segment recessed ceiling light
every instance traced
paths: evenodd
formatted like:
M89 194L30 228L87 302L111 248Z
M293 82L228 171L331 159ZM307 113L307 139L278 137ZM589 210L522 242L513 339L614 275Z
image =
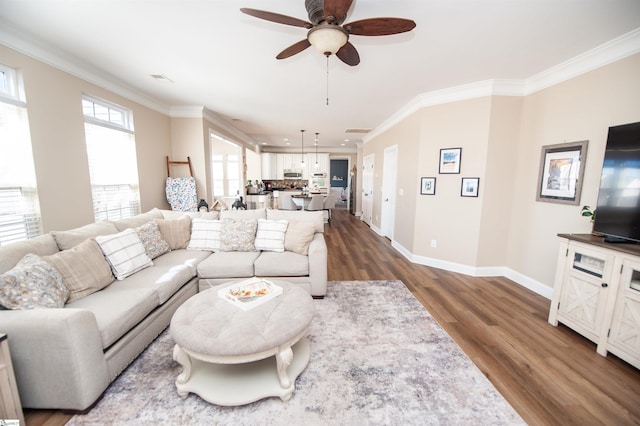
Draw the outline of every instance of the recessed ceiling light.
M268 143L266 142L262 142L262 145L268 145Z
M345 146L345 143L342 143L341 146Z
M351 140L347 139L344 139L344 142L348 142Z

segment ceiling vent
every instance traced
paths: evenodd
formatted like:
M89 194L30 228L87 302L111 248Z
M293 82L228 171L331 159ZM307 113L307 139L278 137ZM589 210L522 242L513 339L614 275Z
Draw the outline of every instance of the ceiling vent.
M360 133L364 134L369 133L372 129L354 128L349 128L345 130L345 133L349 134L350 133Z

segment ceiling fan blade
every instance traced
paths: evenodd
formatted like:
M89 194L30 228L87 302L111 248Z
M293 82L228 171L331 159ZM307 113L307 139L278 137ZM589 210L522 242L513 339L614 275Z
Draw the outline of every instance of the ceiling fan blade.
M366 36L380 36L396 34L410 31L417 26L413 20L398 18L370 18L349 23L344 25L344 27L350 34Z
M266 11L259 10L248 8L241 8L240 11L251 16L273 22L282 24L310 29L313 25L309 22L296 18L284 15Z
M338 25L342 24L346 18L346 16L354 0L324 0L324 16L326 17L331 16L335 17Z
M353 66L357 66L360 62L360 58L358 53L354 46L348 41L344 46L337 51L336 56L341 60L348 65Z
M304 50L310 46L310 42L306 39L304 39L288 47L281 52L275 57L278 59L284 59L292 56Z

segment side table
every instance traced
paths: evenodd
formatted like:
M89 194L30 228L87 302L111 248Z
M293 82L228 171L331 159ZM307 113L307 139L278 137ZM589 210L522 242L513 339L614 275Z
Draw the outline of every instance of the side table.
M0 419L7 420L19 420L19 424L24 425L25 423L13 369L9 348L8 338L6 334L0 333Z

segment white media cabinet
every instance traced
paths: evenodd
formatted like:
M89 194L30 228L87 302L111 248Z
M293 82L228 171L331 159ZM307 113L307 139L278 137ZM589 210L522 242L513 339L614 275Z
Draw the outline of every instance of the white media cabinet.
M597 352L604 357L610 352L640 369L640 244L605 243L603 238L587 234L559 234L561 241L558 257L553 293L548 322L556 327L559 321L597 344Z

